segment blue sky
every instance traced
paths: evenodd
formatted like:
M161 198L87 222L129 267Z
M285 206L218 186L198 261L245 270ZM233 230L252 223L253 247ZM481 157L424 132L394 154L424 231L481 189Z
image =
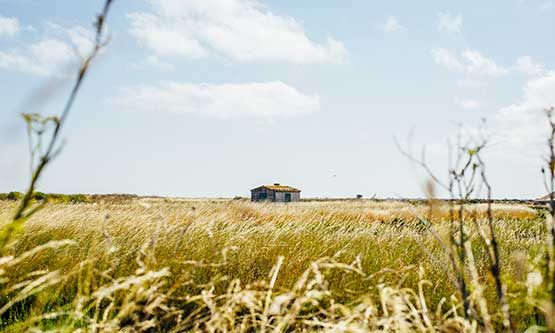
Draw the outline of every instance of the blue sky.
M420 197L425 177L396 151L393 136L405 143L410 132L413 147L426 145L431 166L441 175L447 167L446 138L453 138L460 122L470 134L485 117L491 144L485 155L495 197L528 198L543 194L540 170L546 128L541 109L555 104L555 2L548 0L463 1L363 1L299 0L263 1L231 0L116 0L109 21L110 44L97 61L65 128L66 147L39 184L42 191L73 193L130 193L196 197L248 195L248 190L261 184L279 182L302 188L308 197L352 197L358 193L383 197ZM19 111L57 114L69 87L68 73L77 65L78 53L85 53L90 46L92 15L100 10L101 1L38 0L0 0L0 97L3 107L0 113L0 192L24 188L29 176L25 132ZM37 91L46 92L35 104Z

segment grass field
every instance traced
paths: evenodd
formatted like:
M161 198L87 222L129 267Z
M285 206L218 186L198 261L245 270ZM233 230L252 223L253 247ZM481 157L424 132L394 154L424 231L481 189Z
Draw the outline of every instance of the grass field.
M129 198L121 201L101 201L83 204L48 204L28 221L9 251L14 258L25 256L15 264L4 264L2 275L5 286L2 304L11 304L2 315L2 327L16 331L27 329L87 328L99 331L282 331L288 330L371 331L487 331L487 323L461 317L459 294L454 284L449 259L438 238L448 243L455 224L448 222L450 209L445 202L432 205L369 200L306 202L287 204L254 204L241 200L181 200ZM538 311L528 304L531 294L530 278L545 246L545 212L525 205L494 204L492 210L500 251L502 273L517 331L544 322ZM464 217L473 255L468 275L476 278L471 288L475 310L491 313L491 327L502 327L492 279L487 274L486 248L480 245L478 231L484 228L487 204L469 205ZM14 202L0 201L0 222L7 223L16 207ZM417 217L427 218L435 228L436 236ZM31 297L12 303L17 293L27 293ZM51 244L42 250L36 246Z
M431 105L420 92L413 102L403 96L403 85L366 102L387 112L387 97L406 99L411 119L432 130L424 139L431 140L432 157L428 161L425 146L414 156L412 132L408 134L406 146L394 140L408 167L415 166L426 176L425 196L447 195L452 201L316 200L285 204L255 204L243 199L177 199L123 195L48 194L36 191L44 186L44 172L64 149L67 119L77 113L76 140L72 150L78 162L101 161L133 144L128 153L106 165L140 164L154 147L164 147L153 164L145 165L154 174L131 172L125 183L160 189L160 172L177 171L202 176L197 165L209 165L209 159L187 169L189 157L171 153L172 142L188 143L177 148L199 158L222 155L215 150L206 155L202 147L220 148L222 152L240 149L224 131L210 139L194 134L209 131L208 118L247 119L263 124L325 111L325 124L333 124L333 107L342 95L326 95L334 89L302 93L272 74L270 82L264 83L265 67L275 61L282 63L274 68L297 82L287 63L304 76L303 64L355 65L342 73L362 75L350 81L362 87L375 87L373 82L362 80L368 64L345 61L351 53L356 60L365 59L362 48L347 50L342 41L329 38L326 46L313 39L296 12L288 16L286 5L277 12L256 1L223 1L223 8L199 0L182 6L179 1L152 1L138 12L121 9L115 16L130 22L129 29L108 17L115 0L102 0L90 32L77 21L84 16L62 19L66 5L56 5L54 21L25 17L2 17L8 38L39 32L40 41L16 41L21 47L2 52L12 70L73 80L65 100L58 99L62 81L49 79L25 93L19 92L6 97L26 96L22 103L8 99L5 105L18 105L27 134L30 172L24 192L0 193L0 332L331 332L546 332L555 333L555 110L548 87L554 82L550 67L521 56L512 67L505 68L475 50L465 50L460 57L448 49L432 49L433 62L468 78L520 72L527 75L523 98L495 114L492 128L482 125L458 126L457 133L440 125L441 117L415 112L425 104L438 107L433 89L429 89ZM310 164L330 158L346 164L348 173L375 162L395 163L383 142L383 129L409 130L394 117L387 127L380 112L343 112L351 106L366 105L359 99L337 105L338 120L361 123L353 132L348 126L321 126L324 132L310 131L310 141L299 130L302 122L281 128L306 145L316 153ZM545 130L531 111L543 105L547 120L545 165L541 170L549 205L532 202L494 202L485 159L492 140L493 152L523 152L516 164L533 166L538 134ZM125 35L123 29L147 51L144 64L122 58L112 68L174 67L171 62L189 56L210 60L192 78L209 71L212 84L149 82L164 73L133 71L136 80L121 89L116 73L97 73L96 87L74 112L86 79L112 38ZM147 128L148 136L140 129L150 124L133 115L117 115L125 109L200 115L192 132L169 118ZM256 63L259 83L218 82L219 65L242 71L249 62ZM116 187L110 179L123 173L92 174L90 169L75 167L67 171L90 180L79 185L58 177L58 188L91 189L91 178ZM19 147L20 133L7 126L6 175L23 171L20 154L12 154L12 146ZM463 14L439 13L437 31L462 36ZM435 174L438 150L435 132L447 134L447 173ZM526 193L531 180L515 168L506 182L514 193ZM249 161L260 151L281 157L279 139L270 145L247 146ZM74 77L61 70L69 49L75 49ZM95 102L105 98L114 109L91 117ZM391 15L382 30L388 32L408 30ZM383 181L397 174L378 166L373 171ZM330 128L339 133L338 150L327 140ZM185 135L185 139L155 142L151 138L168 139L173 132ZM387 192L403 193L402 185L386 183ZM138 53L125 38L114 38L127 50ZM484 107L479 100L454 101L458 104ZM319 6L313 6L309 16L318 18ZM251 183L248 169L238 176ZM48 5L37 12L49 16ZM506 120L523 120L506 127ZM347 142L352 152L342 153ZM372 155L355 153L372 149Z

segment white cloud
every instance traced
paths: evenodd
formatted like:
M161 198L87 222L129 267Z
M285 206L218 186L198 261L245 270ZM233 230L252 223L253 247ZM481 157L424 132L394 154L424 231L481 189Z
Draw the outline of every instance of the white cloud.
M225 56L240 62L263 61L285 61L297 63L341 63L345 61L348 53L342 42L330 37L323 45L308 38L301 24L293 18L272 13L259 3L252 0L193 0L189 1L171 0L148 0L155 10L151 13L133 13L128 15L130 26L129 32L143 45L149 48L158 56L173 56L191 58L199 58L215 55Z
M434 62L454 72L463 73L470 75L500 77L508 74L509 70L496 64L495 61L482 55L479 51L467 49L463 52L461 58L449 50L442 48L434 48L431 52Z
M19 71L25 73L44 76L47 75L63 75L64 67L78 61L76 54L83 55L93 48L93 36L91 31L80 26L76 26L67 28L53 23L47 23L47 31L39 40L32 42L24 42L28 45L24 47L0 50L0 68L7 70Z
M390 16L382 27L382 30L389 33L398 32L406 30L406 28L402 25L400 23L396 17Z
M467 110L474 110L480 108L482 105L483 104L479 101L472 99L455 99L455 103L461 108Z
M555 76L555 72L548 72L540 77L531 79L524 85L522 98L518 102L503 108L496 113L495 118L495 127L496 139L504 151L512 152L516 154L534 156L540 156L545 150L546 141L549 133L547 119L543 111L547 108L555 105Z
M55 39L45 39L29 46L30 55L41 62L45 64L61 64L70 60L72 55L72 49L65 42Z
M463 58L468 61L467 70L470 74L499 77L508 74L509 72L508 70L496 64L495 61L482 55L480 52L473 50L468 50L468 49L463 52Z
M30 45L23 49L16 49L5 51L0 51L0 67L9 70L19 71L31 74L40 75L47 75L52 73L71 60L73 52L70 46L63 42L57 39L43 39L36 43Z
M127 16L130 21L130 34L136 38L141 44L153 50L158 56L182 56L192 58L199 58L207 56L210 53L188 32L186 28L179 27L180 22L171 23L166 21L166 19L154 15L143 13L134 13Z
M458 33L462 32L463 23L463 19L462 15L453 16L449 13L438 13L438 20L437 27L439 31L452 32Z
M433 59L435 63L444 67L452 71L459 72L465 72L465 67L459 60L457 56L452 52L446 49L442 48L434 48L431 52Z
M94 41L95 35L93 31L82 26L77 25L68 27L63 26L58 24L54 22L47 22L47 26L50 32L56 34L59 38L63 38L68 40L72 46L79 55L83 56L91 52L94 46Z
M523 57L518 58L514 66L515 70L523 74L529 75L536 76L540 75L545 72L545 69L543 65L539 63L536 63L531 57L527 56L523 56Z
M279 82L232 84L201 84L170 82L165 82L154 85L140 85L123 88L120 95L111 100L113 104L126 110L133 111L192 113L219 118L255 118L260 119L287 118L299 116L320 111L320 104L318 95L305 95L287 84Z
M0 37L3 36L13 36L18 32L21 30L20 23L18 19L14 17L7 17L0 15Z
M162 61L156 56L152 55L152 56L147 57L146 62L147 64L162 70L171 70L175 69L175 65L174 67L173 65Z
M543 12L546 11L550 10L554 8L554 2L552 1L545 1L547 2L543 2L539 7L539 10Z

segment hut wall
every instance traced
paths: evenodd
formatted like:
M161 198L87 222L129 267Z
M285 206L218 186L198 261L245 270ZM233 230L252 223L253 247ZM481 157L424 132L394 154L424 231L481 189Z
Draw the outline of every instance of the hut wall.
M256 202L261 201L260 199L259 201L260 195L261 193L265 193L267 198L263 201L275 201L275 191L270 190L265 188L256 188L258 189L251 190L251 201Z
M268 189L262 187L257 189L251 190L251 201L256 202L260 201L259 198L261 193L265 193L266 197L265 201L276 202L285 202L285 197L286 193L291 194L291 202L296 202L300 201L300 192L279 192Z
M300 201L300 192L276 192L276 198L275 202L286 202L285 200L285 196L286 194L290 194L291 196L291 202L296 202Z
M275 202L285 202L285 192L276 192L275 197Z

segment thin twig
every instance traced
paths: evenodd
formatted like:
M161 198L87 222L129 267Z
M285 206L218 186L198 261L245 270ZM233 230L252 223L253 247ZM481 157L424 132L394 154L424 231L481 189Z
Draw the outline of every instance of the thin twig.
M50 121L54 122L55 126L45 151L39 158L38 164L32 172L30 183L24 196L12 220L0 233L0 254L2 254L6 245L10 242L14 232L23 225L24 221L33 215L37 211L36 209L28 210L32 206L33 196L37 183L47 165L57 156L61 149L58 145L61 131L68 117L92 63L100 51L107 43L103 36L106 19L112 4L114 0L106 0L102 12L98 15L95 25L96 32L94 48L86 58L81 62L74 85L61 113L60 117L50 117L41 119L43 124ZM40 152L40 145L33 150L33 143L31 141L30 146L31 158L34 159L34 152ZM36 120L28 117L28 115L23 115L28 123L28 131L31 132L32 122ZM40 142L44 133L42 129L38 134Z

